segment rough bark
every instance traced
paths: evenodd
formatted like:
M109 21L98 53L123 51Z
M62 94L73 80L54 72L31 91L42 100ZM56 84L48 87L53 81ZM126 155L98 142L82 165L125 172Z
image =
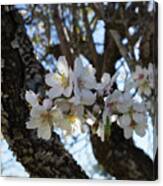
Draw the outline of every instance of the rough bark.
M123 135L123 130L121 129L115 124L112 128L112 130L110 138L104 142L101 142L100 137L99 139L96 135L92 135L92 139L91 137L94 152L96 157L99 162L104 168L107 171L113 176L120 180L155 180L156 178L155 166L153 162L144 152L144 151L135 147L133 140L126 140Z
M36 131L27 130L25 127L25 123L28 118L29 113L28 108L24 99L25 83L28 78L33 78L31 82L26 86L30 87L32 82L39 87L40 81L41 73L43 73L42 69L38 63L37 66L38 66L37 70L31 66L35 67L37 62L34 57L33 50L32 46L25 32L25 30L22 24L23 22L20 15L15 10L8 6L2 6L2 10L1 14L2 18L2 61L3 65L2 72L2 132L10 147L17 157L17 160L21 162L32 178L33 177L70 178L88 178L87 176L80 167L70 154L66 151L61 143L58 135L54 133L52 137L49 141L45 141L37 138ZM21 37L18 39L15 42L15 37ZM38 73L39 77L34 75Z

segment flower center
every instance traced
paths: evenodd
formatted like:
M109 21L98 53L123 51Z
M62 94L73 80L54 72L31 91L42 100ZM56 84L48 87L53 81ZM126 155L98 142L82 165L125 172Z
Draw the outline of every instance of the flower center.
M60 82L60 83L64 88L68 87L69 84L68 79L65 75L64 73L60 74L55 73L54 75L54 79Z
M118 102L111 102L107 103L107 108L108 108L110 112L114 112L118 109L116 109L116 103Z
M69 83L68 84L68 79L65 77L64 72L61 76L61 83L64 88L66 88L67 87Z
M138 79L141 80L144 78L144 74L139 74Z
M51 112L47 111L46 111L42 113L40 117L41 117L41 119L42 123L46 123L51 124L53 123L53 116Z
M144 90L145 89L149 87L149 83L146 79L143 83Z
M66 119L67 117L67 119L70 123L74 123L76 121L77 117L75 115L71 114L69 115L67 115Z
M78 85L80 89L84 88L84 83L82 79L78 78Z

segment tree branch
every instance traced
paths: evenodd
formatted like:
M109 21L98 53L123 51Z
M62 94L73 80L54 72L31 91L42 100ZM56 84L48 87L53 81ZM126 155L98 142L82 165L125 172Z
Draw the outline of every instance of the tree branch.
M2 69L2 75L3 79L2 86L2 132L10 147L16 155L18 159L30 174L31 177L71 178L88 178L86 174L82 171L80 167L73 158L64 148L60 141L58 135L54 133L52 137L49 141L45 141L37 138L36 131L26 130L25 123L29 115L29 111L26 103L24 99L24 87L26 72L26 63L28 64L33 55L32 51L28 47L29 43L30 43L21 24L22 20L19 14L14 10L9 10L12 8L8 6L2 6L2 58L4 62L4 66ZM15 33L19 30L25 35L23 44L14 48L12 42L15 38ZM22 56L24 50L26 51L29 58ZM36 59L34 63L37 63Z
M67 59L68 62L71 67L73 66L74 58L72 53L70 49L71 46L69 44L66 38L62 23L62 21L59 14L58 9L58 5L53 5L52 8L53 13L53 17L57 31L60 42L60 44L61 50L63 54Z
M113 176L120 180L154 180L158 177L156 176L157 170L154 163L143 151L143 150L136 148L132 139L128 140L125 139L123 135L123 130L118 127L117 124L114 123L111 130L112 130L110 138L104 142L101 142L100 138L94 135L93 134L91 139L93 145L93 149L96 157L99 162L104 168L107 171Z

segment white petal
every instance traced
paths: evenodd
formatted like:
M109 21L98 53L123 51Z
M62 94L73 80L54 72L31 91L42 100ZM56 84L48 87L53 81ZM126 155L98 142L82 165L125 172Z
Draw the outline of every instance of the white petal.
M119 111L121 113L125 113L129 111L129 104L127 103L117 103L116 105L117 111Z
M87 67L86 68L88 72L91 76L95 76L96 70L92 65L93 64L89 64L85 66Z
M100 137L102 142L104 142L105 138L104 140L105 137L104 132L104 124L100 122L99 125L98 129L97 130L97 136Z
M135 130L136 134L141 137L143 137L145 135L146 131L146 125L138 124L137 126L136 124Z
M74 82L74 92L75 96L79 96L80 94L80 89L79 88L77 79L75 79Z
M130 127L125 127L124 130L124 137L127 139L131 138L133 133L133 129Z
M110 99L111 100L114 102L114 101L118 101L119 99L122 95L122 93L118 90L116 90L111 94Z
M144 114L135 112L135 114L134 112L132 116L134 121L139 124L145 124L146 122L146 116Z
M31 90L27 91L26 90L25 98L27 102L33 106L38 104L38 95L36 94Z
M97 83L97 88L96 88L98 91L99 95L103 95L104 90L103 89L105 88L105 84L101 83Z
M97 88L97 84L96 80L95 75L96 70L91 66L93 65L88 64L90 65L85 66L84 69L83 74L82 72L81 79L82 79L84 83L84 87L89 89L93 89Z
M29 129L35 129L39 127L40 126L40 122L36 120L31 118L31 120L27 122L26 123L26 128Z
M30 112L30 116L33 118L41 117L40 116L40 115L43 111L47 110L43 107L44 106L39 105L32 107L32 108Z
M71 102L70 104L67 100L63 99L58 99L60 100L56 100L56 102L55 102L58 108L63 112L69 112L71 107Z
M93 112L95 113L99 113L101 109L100 110L100 106L97 104L96 103L93 107Z
M68 76L68 70L69 72L68 68L68 64L65 57L64 56L60 56L62 57L59 57L58 62L56 66L57 66L57 69L60 74L64 74L67 78Z
M72 92L72 86L68 86L70 87L65 88L63 94L65 97L70 97Z
M111 79L110 74L106 73L104 73L101 79L102 80L100 81L106 85L110 83Z
M55 78L54 78L56 73L49 73L45 75L45 81L48 86L53 87L56 83Z
M81 105L77 105L79 106L74 106L74 114L75 112L77 116L81 119L83 118L84 112L84 107Z
M63 94L64 96L69 97L71 96L73 88L72 77L72 73L70 70L69 77L70 75L69 79L69 83L68 87L65 88Z
M46 109L50 109L52 106L52 100L50 99L44 99L43 102L43 107Z
M63 91L64 90L62 86L58 85L56 85L48 91L47 94L49 97L50 98L52 99L58 97L62 95Z
M123 128L130 125L131 121L131 119L129 115L130 114L124 114L124 115L120 117L119 122L120 122L120 126Z
M75 105L79 105L81 101L79 96L77 95L73 96L70 100L69 98L69 102L74 104Z
M83 69L83 64L81 59L80 58L76 58L75 62L74 63L74 73L76 77L78 77L82 76L84 68Z
M144 94L148 96L152 95L151 94L151 88L150 87L146 87L144 90Z
M97 83L95 78L89 78L87 75L87 78L84 78L88 80L84 81L85 83L84 82L84 87L88 89L96 89L97 87ZM85 75L85 77L86 77L86 76Z
M132 80L127 80L126 85L125 83L125 88L126 92L131 92L129 91L137 86L136 82L130 81Z
M81 98L83 104L86 105L90 105L94 104L94 103L96 99L96 94L93 94L90 90L86 89L82 89L81 94L82 97Z
M137 112L145 112L145 105L143 103L139 103L135 102L134 104L133 102L133 109Z
M51 136L51 129L49 125L48 125L43 126L42 124L42 126L38 128L37 133L38 137L41 138L46 139L44 140L49 140Z

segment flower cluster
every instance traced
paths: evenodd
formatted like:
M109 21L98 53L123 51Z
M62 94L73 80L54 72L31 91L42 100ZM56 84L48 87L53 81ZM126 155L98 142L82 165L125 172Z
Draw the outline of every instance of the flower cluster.
M129 88L123 92L117 89L113 90L113 85L116 81L117 73L111 77L109 73L104 73L100 82L97 82L96 77L96 71L91 64L84 64L79 56L74 62L74 68L69 67L65 57L61 56L58 60L55 72L48 73L45 77L45 82L47 86L46 95L44 98L30 90L26 92L25 97L30 106L30 118L26 125L27 129L37 129L37 136L46 140L50 139L54 128L61 128L65 136L74 134L74 133L83 131L83 125L88 124L94 132L104 140L106 133L110 134L113 116L116 116L117 124L123 129L125 138L128 139L132 137L133 131L140 136L144 136L147 126L147 113L145 104L143 102L139 102L134 99ZM132 76L136 87L139 91L147 96L150 95L154 87L152 66L151 63L147 69L143 69L139 66L136 66L136 69Z
M123 93L117 90L116 90L107 98L106 103L106 108L108 111L108 112L110 115L117 114L120 127L123 128L125 138L128 139L132 137L133 131L135 131L137 135L141 136L141 137L145 135L145 132L147 125L146 126L147 121L145 105L142 102L140 103L133 100L131 95L127 92L125 92Z
M90 64L84 65L80 59L81 58L76 58L74 66L74 71L69 67L65 57L60 57L56 66L56 72L46 74L45 79L45 84L49 87L46 93L46 98L44 99L40 98L40 96L35 94L33 91L27 91L25 96L27 101L30 105L31 109L30 114L30 120L26 123L27 129L37 129L37 133L38 137L48 140L51 136L53 128L61 128L64 132L65 135L70 135L77 131L80 132L82 131L82 123L84 123L86 119L86 115L84 111L84 106L90 106L94 104L96 99L96 93L92 92L96 90L97 84L95 76L96 71Z
M150 96L151 94L152 89L154 89L154 72L153 65L150 63L148 67L148 69L144 68L141 68L143 67L137 65L136 67L136 71L133 74L133 80L135 81L136 85L137 86L140 93L141 94L143 94L147 96Z

